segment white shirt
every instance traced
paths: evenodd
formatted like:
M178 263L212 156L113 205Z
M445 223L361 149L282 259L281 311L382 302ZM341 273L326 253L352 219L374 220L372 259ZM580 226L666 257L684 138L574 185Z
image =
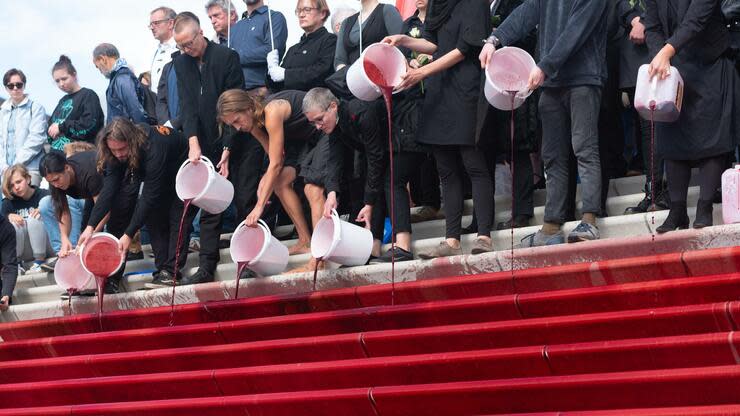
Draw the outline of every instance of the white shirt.
M160 43L155 53L153 58L150 73L151 71L151 84L150 88L155 94L157 92L158 85L164 66L172 60L171 56L176 50L176 45L174 37L164 43Z

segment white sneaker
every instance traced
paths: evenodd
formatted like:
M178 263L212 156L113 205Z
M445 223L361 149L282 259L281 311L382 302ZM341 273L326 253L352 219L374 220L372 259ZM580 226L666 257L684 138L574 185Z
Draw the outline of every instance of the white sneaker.
M21 263L19 263L18 266L18 276L20 276L25 275L26 271L23 264Z
M46 271L40 266L43 264L34 262L25 273L46 273Z

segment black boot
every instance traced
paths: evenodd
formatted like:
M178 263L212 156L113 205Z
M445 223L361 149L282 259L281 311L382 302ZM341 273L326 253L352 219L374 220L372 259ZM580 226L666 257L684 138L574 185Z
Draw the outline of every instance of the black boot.
M676 230L677 229L687 229L689 225L689 218L687 214L686 201L672 201L670 210L668 216L663 224L655 230L659 233L663 233Z
M713 200L702 200L700 199L697 204L696 212L696 216L695 220L693 224L693 228L698 229L713 225Z

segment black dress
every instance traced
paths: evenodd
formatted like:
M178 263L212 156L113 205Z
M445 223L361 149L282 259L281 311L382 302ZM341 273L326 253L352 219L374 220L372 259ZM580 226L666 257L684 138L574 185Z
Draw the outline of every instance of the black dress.
M478 0L462 0L454 8L449 19L435 32L426 31L423 37L438 46L433 58L437 60L454 49L460 50L465 56L464 60L446 70L431 76L425 80L425 96L417 142L432 145L453 145L472 146L476 144L476 134L477 106L480 93L481 68L478 57L488 30L487 20L490 13L486 2Z
M653 57L665 43L670 43L678 50L670 64L677 68L684 81L683 105L679 119L673 123L656 123L658 152L668 160L699 160L732 152L740 137L740 81L733 62L724 54L729 45L729 38L723 23L718 0L647 0L647 21L646 21L648 44ZM698 22L706 17L706 24L700 26Z

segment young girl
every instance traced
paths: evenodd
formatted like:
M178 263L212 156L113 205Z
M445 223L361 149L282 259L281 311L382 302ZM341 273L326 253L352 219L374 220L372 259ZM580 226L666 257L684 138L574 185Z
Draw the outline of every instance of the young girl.
M48 245L48 238L43 224L40 220L39 203L42 198L50 193L46 190L37 188L31 185L31 177L28 170L22 164L15 164L6 170L3 175L2 190L4 197L0 211L9 221L15 229L16 237L16 251L19 262L27 259L35 261L28 272L40 272L49 250Z

